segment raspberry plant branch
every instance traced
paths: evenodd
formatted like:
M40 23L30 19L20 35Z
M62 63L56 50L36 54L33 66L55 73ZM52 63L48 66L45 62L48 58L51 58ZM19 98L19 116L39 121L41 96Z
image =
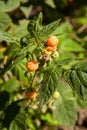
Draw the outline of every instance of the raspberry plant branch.
M59 112L60 105L63 104L63 108L65 109L65 114L68 120L64 121L65 125L67 121L68 121L68 127L73 127L74 123L75 125L76 118L75 107L75 103L74 105L71 103L72 99L71 97L73 97L73 102L74 104L75 98L71 93L74 91L80 99L84 101L84 100L87 101L87 60L80 60L73 58L61 59L60 55L58 34L54 36L54 35L51 34L60 26L60 20L55 21L45 26L42 25L42 20L43 16L41 12L38 17L37 15L34 19L29 21L27 28L28 32L27 34L20 38L20 40L17 45L17 42L12 39L15 39L6 33L4 35L8 36L5 40L10 41L10 45L7 50L6 53L8 55L8 59L4 68L1 72L1 74L5 75L6 73L10 71L13 76L17 77L18 73L17 69L19 68L20 72L21 72L20 66L22 66L22 71L24 67L24 71L25 72L21 73L23 78L26 79L27 84L22 84L20 89L22 89L24 95L23 100L28 99L29 103L28 104L24 102L26 104L25 107L32 106L29 104L36 104L38 108L42 109L44 105L47 105L51 103L54 103L56 108L53 113L58 116ZM17 119L21 118L21 112L25 114L26 110L25 112L24 108L22 112L21 108L23 108L15 102L10 102L12 103L8 103L5 110L5 117L3 117L3 121L5 126L6 124L6 120L9 115L10 115L9 111L9 107L11 110L14 106L16 110L18 110L14 118L15 119L12 123L14 124ZM59 98L54 100L53 95L56 91L57 95L59 94ZM11 127L10 124L12 122L9 122L6 127L7 127L11 129L13 128L13 124ZM69 111L72 104L73 106L72 113L72 114ZM59 116L58 120L59 119L63 121L64 116L62 119L60 115ZM14 81L14 85L16 83L15 82L12 78L9 82ZM36 76L39 80L36 84ZM73 118L69 121L69 118L70 118L69 115ZM22 118L23 127L25 130L23 120ZM69 39L67 40L70 42L73 40ZM65 86L63 91L62 85L63 86ZM20 101L18 98L15 100ZM66 96L68 92L69 96ZM61 111L63 112L63 110L61 107ZM75 117L73 116L72 116L74 113ZM14 89L12 89L13 93ZM19 128L18 126L17 124L17 128ZM20 77L17 78L21 79ZM7 111L9 114L6 113ZM84 51L84 49L81 50ZM69 98L70 95L70 99Z

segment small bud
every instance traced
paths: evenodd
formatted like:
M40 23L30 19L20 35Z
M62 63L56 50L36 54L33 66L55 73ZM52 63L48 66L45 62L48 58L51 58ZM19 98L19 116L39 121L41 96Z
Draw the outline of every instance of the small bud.
M59 55L58 51L55 51L52 55L53 58L59 57Z
M58 91L55 91L53 95L53 98L58 99L60 95Z

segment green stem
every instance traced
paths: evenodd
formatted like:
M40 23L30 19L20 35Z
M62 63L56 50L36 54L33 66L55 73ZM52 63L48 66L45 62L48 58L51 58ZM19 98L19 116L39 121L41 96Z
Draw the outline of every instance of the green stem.
M34 73L34 75L32 79L31 87L33 88L34 86L33 87L34 83L34 82L37 71Z

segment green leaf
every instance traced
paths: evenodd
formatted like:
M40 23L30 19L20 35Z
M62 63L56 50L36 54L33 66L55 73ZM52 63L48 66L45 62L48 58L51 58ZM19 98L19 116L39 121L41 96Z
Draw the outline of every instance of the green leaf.
M8 14L5 13L0 10L0 32L2 28L2 30L3 30L10 26L10 25L12 22ZM0 6L1 8L1 4Z
M6 51L5 54L10 56L14 56L15 58L15 54L16 56L18 52L19 54L20 49L21 51L20 45L13 42L13 44L12 42Z
M23 60L15 66L12 70L13 76L14 74L17 78L19 80L25 83L25 85L28 80L25 76L25 72L27 71L26 68L26 64L27 60L25 59Z
M44 35L49 35L50 34L55 30L57 30L55 29L59 26L60 22L60 18L59 20L53 22L45 26L43 26L42 30L39 32Z
M45 113L47 114L41 115L41 120L46 121L46 123L49 123L55 125L59 125L60 124L58 120L54 120L51 114L49 113Z
M52 34L54 35L59 34L64 34L62 35L61 36L61 37L65 34L66 35L67 33L70 37L70 33L74 32L73 31L73 29L70 23L69 22L65 22L63 23L59 26L56 28Z
M38 36L36 35L41 33L39 33L40 31L41 25L43 16L41 12L38 16L33 18L33 20L30 20L29 24L28 25L28 31L30 32L31 36L36 37Z
M32 20L29 22L28 27L28 31L30 32L31 36L36 37L38 36L36 35L40 36L38 35L42 36L46 36L50 34L59 26L60 20L60 19L56 21L45 26L41 26L43 16L41 12L38 16L39 17L36 17Z
M59 82L58 87L58 89L57 89L60 95L59 97L55 102L55 109L53 110L53 114L54 118L60 121L61 125L65 125L71 129L73 129L77 118L77 115L75 105L75 100L73 96L73 94L70 88L70 86L69 86L65 83Z
M19 39L20 41L20 37L22 37L28 33L27 29L28 21L29 20L20 20L19 23L19 25L13 25L11 29L12 35Z
M80 62L74 66L72 67L76 70L82 71L86 73L87 73L87 61L82 61Z
M0 30L0 41L13 42L14 41L14 37L10 34L7 32Z
M5 83L4 84L2 87L2 91L3 90L7 92L11 93L18 89L20 87L20 83L14 78L11 78Z
M87 109L87 101L85 101L79 98L77 98L77 107L79 107L83 109Z
M59 54L59 58L60 60L67 59L74 59L75 57L75 55L74 54L70 52L66 52L65 54L65 52L61 52L60 56Z
M45 121L51 124L57 125L60 124L58 121L53 119L51 114L49 113L45 113L47 114L41 115L41 120Z
M27 41L28 43L28 45L24 47L23 48L22 50L21 48L21 52L20 50L19 55L26 55L26 54L34 51L34 50L37 46L34 40L35 39L31 39Z
M12 122L10 126L9 130L14 130L12 129L17 130L25 130L25 122L26 124L25 119L26 119L25 116L26 113L24 112L20 112Z
M5 2L3 0L1 1L0 2L0 10L4 12L9 12L17 8L20 4L20 1L22 0L14 0L16 1L12 0L7 0L9 1Z
M5 114L3 122L3 125L10 130L25 130L25 121L26 117L25 119L26 116L24 104L20 102L13 102L8 106L7 107L5 110Z
M14 67L23 60L26 56L28 54L32 52L33 52L33 51L37 46L34 42L33 44L33 40L32 43L30 43L26 46L20 49L22 50L18 51L20 50L15 50L17 51L15 55L13 55L10 57L9 57L6 65L4 70L3 70L2 74L9 70L10 69L12 69Z
M43 16L42 12L41 11L38 16L37 18L36 16L37 23L42 24Z
M28 18L32 9L32 6L27 7L21 6L20 8L24 14L26 18Z
M70 70L65 73L65 77L67 81L71 86L74 91L76 92L79 97L85 100L87 100L87 62L85 61L81 61L83 62L80 62L73 66L72 67Z
M61 75L61 69L59 68L59 64L57 63L58 64L53 64L49 65L49 67L46 71L44 75L42 83L40 88L39 97L38 95L40 106L41 106L49 100L49 99L53 94L56 89L57 89L58 85L58 80L60 79Z
M28 127L32 130L36 130L35 124L34 123L32 119L33 118L27 118L26 121Z
M84 48L80 47L82 46L80 45L75 41L69 38L65 38L67 39L64 39L60 45L60 49L64 51L66 51L79 52L84 51Z
M14 65L18 65L16 64L20 63L20 61L24 59L25 56L24 55L22 56L15 57L17 56L13 57L15 56L8 58L8 59L7 63L5 67L2 71L1 74L3 74L10 69L12 69L12 68L16 66Z
M45 3L51 7L53 8L57 8L56 7L54 3L54 0L45 0Z

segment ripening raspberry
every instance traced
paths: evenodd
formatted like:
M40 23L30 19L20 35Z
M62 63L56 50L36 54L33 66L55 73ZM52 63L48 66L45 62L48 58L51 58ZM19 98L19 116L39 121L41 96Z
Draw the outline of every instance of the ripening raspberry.
M57 46L58 42L58 40L56 36L52 36L48 38L47 42L47 46L48 46L52 47Z
M52 52L55 51L57 47L56 46L50 47L52 46L48 46L45 48L48 52Z
M34 72L39 68L39 63L37 61L33 60L29 61L28 61L26 65L26 68L29 70L27 71Z
M31 99L35 99L37 95L37 92L35 91L31 91L33 92L26 91L26 94L25 92L26 97Z

